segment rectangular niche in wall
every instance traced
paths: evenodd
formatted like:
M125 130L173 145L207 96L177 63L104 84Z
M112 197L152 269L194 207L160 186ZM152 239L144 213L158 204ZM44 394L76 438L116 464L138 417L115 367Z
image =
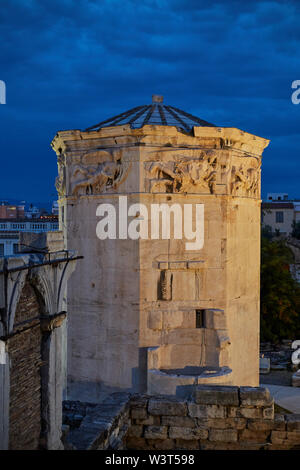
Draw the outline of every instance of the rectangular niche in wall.
M205 328L205 310L203 309L200 309L196 310L196 328Z
M168 301L172 300L172 294L173 274L168 270L164 270L160 271L160 276L157 288L157 296L158 300L164 300Z

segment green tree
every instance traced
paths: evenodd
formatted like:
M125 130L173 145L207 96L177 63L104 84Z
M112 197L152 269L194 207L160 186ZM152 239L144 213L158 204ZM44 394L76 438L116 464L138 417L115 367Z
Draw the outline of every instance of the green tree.
M263 227L262 225L261 231L262 237L271 240L273 236L272 227L269 225L264 225Z
M262 237L261 254L261 340L275 342L285 338L295 339L300 337L300 286L292 277L289 268L289 264L293 262L293 254L283 241L272 241L266 237Z
M293 221L292 228L292 237L296 238L296 239L300 240L300 221L296 223L297 222Z

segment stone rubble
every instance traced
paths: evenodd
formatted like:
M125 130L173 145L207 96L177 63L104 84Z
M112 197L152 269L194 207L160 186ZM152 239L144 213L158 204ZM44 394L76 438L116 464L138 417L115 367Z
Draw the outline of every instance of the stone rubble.
M65 439L65 448L88 450L94 449L168 450L292 450L300 449L300 414L283 415L274 413L274 402L267 388L258 387L209 386L198 386L192 398L187 401L168 396L133 395L118 393L113 394L99 405L65 403L65 409L69 413L85 414L79 427L70 430Z
M260 374L267 374L272 370L276 371L293 370L297 371L298 367L292 363L291 358L294 351L291 346L293 341L291 340L282 340L280 344L271 344L270 342L260 343Z

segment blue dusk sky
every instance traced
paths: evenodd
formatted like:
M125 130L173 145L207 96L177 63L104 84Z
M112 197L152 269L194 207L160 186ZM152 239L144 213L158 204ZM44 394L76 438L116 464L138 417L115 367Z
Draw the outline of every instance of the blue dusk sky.
M164 102L182 109L219 126L235 127L272 140L263 155L262 178L262 197L268 192L288 192L291 198L300 198L299 169L300 106L292 103L292 82L300 78L300 1L263 1L139 0L1 0L0 7L1 44L0 49L0 79L6 83L6 105L0 105L1 183L0 198L24 199L28 201L48 201L56 198L54 183L57 171L56 156L49 144L58 130L82 129L133 107L150 103L152 94L164 94Z

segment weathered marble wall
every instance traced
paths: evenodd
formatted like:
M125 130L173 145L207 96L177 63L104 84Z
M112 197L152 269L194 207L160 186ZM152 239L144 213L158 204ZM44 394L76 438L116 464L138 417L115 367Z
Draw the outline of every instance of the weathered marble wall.
M140 129L132 129L127 125L105 128L91 132L71 131L59 132L54 139L52 145L58 156L58 170L57 188L60 196L60 222L65 234L66 248L75 250L85 257L68 284L69 337L68 342L69 398L95 401L113 389L147 391L148 347L161 347L162 366L168 369L189 366L228 366L232 371L230 382L235 385L258 385L260 221L260 176L261 154L269 141L234 128L194 127L193 135L188 135L172 127L147 125ZM204 247L196 250L186 250L186 239L133 240L129 239L99 240L96 235L97 218L96 211L99 204L109 203L118 208L119 196L126 196L128 204L143 203L150 213L151 204L179 204L183 210L185 204L204 204ZM221 309L224 313L221 326L196 328L196 310Z

